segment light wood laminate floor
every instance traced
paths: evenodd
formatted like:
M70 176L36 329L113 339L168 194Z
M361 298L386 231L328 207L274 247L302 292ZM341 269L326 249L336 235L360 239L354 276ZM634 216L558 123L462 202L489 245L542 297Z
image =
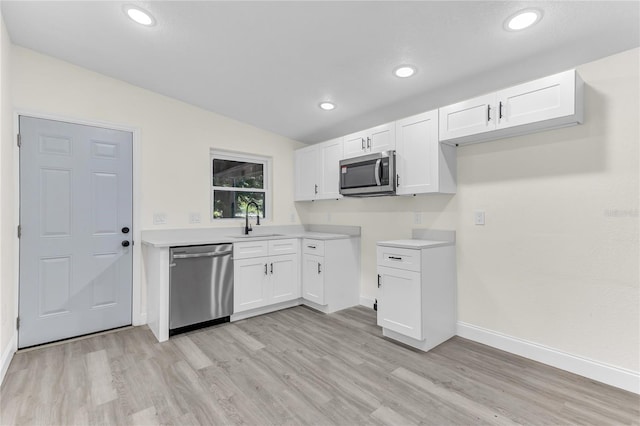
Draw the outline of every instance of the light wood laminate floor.
M158 343L147 327L132 328L15 354L0 393L1 424L85 424L144 425L159 424L332 425L386 424L390 425L561 424L639 424L639 396L457 337L425 354L384 338L375 323L375 312L359 306L328 316L301 306L274 313L176 336L164 343Z

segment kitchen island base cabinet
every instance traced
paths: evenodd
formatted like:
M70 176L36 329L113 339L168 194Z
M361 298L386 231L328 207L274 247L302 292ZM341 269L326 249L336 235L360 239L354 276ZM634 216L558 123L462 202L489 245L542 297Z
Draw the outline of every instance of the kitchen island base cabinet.
M323 240L303 239L302 291L303 303L308 306L325 313L330 313L358 305L360 289L359 280L360 269L359 238L350 238L337 240Z
M382 327L384 335L421 350L427 351L454 336L456 332L457 311L456 306L456 283L455 246L447 245L418 249L391 247L377 246L379 295L378 300L378 325Z

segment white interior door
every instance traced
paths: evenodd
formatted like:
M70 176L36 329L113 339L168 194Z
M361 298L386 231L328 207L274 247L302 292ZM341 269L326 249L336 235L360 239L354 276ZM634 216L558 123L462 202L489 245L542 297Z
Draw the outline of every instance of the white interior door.
M21 116L19 121L21 138L20 159L20 224L19 347L26 347L131 324L132 270L132 133L122 131Z

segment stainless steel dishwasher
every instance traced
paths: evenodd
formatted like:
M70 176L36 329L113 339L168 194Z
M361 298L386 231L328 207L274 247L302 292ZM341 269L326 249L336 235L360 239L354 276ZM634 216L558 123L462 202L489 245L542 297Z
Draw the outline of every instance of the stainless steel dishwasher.
M170 249L170 291L169 334L173 335L182 332L222 322L228 322L233 311L233 264L232 255L234 246L230 243L221 244L181 247L174 247Z

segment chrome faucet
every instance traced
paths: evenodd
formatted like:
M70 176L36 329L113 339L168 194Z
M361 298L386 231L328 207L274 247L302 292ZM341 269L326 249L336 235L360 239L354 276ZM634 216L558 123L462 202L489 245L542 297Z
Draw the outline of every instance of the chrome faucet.
M253 230L252 229L249 223L249 217L248 212L250 205L254 205L257 211L257 214L256 219L257 217L256 225L260 225L260 208L256 202L255 201L251 201L246 205L245 218L245 225L244 234L249 236L249 232Z

